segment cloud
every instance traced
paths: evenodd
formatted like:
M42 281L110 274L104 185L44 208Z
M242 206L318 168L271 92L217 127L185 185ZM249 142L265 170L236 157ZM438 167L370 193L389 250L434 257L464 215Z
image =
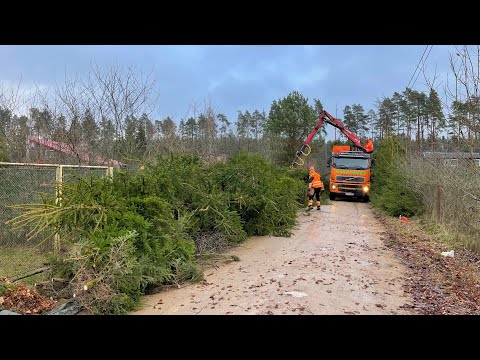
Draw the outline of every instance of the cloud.
M65 69L79 75L86 74L93 59L101 66L116 64L132 65L137 69L147 72L153 69L160 93L156 117L176 116L175 121L186 114L191 103L209 95L220 111L236 119L237 110L269 110L272 101L288 95L289 91L298 90L310 99L319 98L329 112L334 113L337 105L340 117L345 104L362 103L366 110L374 106L376 98L383 95L390 96L395 91L402 91L408 82L423 51L424 46L334 46L302 45L286 46L203 45L191 46L181 45L173 46L167 45L97 46L0 46L0 80L16 81L22 76L24 83L39 83L45 88L63 80ZM438 74L448 73L448 53L453 48L435 45L428 60L429 66L438 63ZM423 79L418 78L416 86L421 87Z
M324 67L313 67L302 71L290 72L287 76L287 78L292 85L297 88L302 88L315 85L319 85L320 82L326 78L329 72L328 68Z

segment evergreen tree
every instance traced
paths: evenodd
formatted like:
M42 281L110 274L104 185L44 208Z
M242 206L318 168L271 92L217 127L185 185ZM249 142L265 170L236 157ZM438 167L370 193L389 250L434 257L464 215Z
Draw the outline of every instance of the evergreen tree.
M83 142L86 146L88 153L91 154L95 153L97 146L99 138L99 130L96 122L90 110L86 110L83 117L81 124L82 136Z
M367 114L367 122L370 133L369 137L373 140L376 138L377 132L377 123L378 121L376 112L374 110L370 109Z
M343 123L348 129L354 133L358 133L358 125L356 122L355 116L353 112L351 107L347 105L344 109L343 112L343 116L344 118Z
M220 130L220 136L221 138L225 138L227 135L229 129L230 123L227 118L224 114L218 114L217 117L220 123L219 132Z
M187 121L185 125L186 134L188 138L192 141L196 138L197 138L198 130L197 131L198 127L195 117L190 117Z
M293 91L288 96L277 101L273 101L271 107L266 127L267 131L285 140L285 144L282 150L278 155L278 160L284 164L289 162L294 157L296 152L303 142L303 138L305 133L314 126L316 118L315 109L308 104L308 99L297 91Z
M137 123L136 142L136 149L135 153L141 158L145 156L147 148L147 147L146 124L148 120L148 117L144 114L146 116L142 116Z
M171 139L175 137L177 129L175 122L169 117L167 117L167 118L163 120L160 126L160 129L163 137Z
M440 131L444 129L446 125L445 118L442 108L440 100L437 93L434 89L431 89L429 95L427 103L427 108L430 122L429 137L433 149L435 149L435 145L437 137Z

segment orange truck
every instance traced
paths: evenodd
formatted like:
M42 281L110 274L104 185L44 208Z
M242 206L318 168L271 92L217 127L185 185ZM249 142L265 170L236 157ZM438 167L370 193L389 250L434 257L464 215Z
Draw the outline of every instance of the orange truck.
M330 179L330 191L329 196L330 200L335 200L337 196L356 198L365 201L369 201L370 181L370 174L373 159L370 153L366 153L362 151L351 151L350 146L333 146L332 153L328 160L327 166L331 168Z
M374 160L372 156L373 150L373 143L369 138L364 146L362 145L359 137L344 126L342 122L335 118L326 111L322 111L319 117L319 120L300 149L296 153L296 155L290 166L297 165L304 165L301 155L308 156L311 151L309 144L323 123L326 122L340 130L354 145L355 150L351 150L350 146L333 146L332 154L328 160L327 166L331 168L330 183L330 199L335 200L337 196L344 196L348 197L359 198L365 201L369 201L370 181L370 170L373 168Z

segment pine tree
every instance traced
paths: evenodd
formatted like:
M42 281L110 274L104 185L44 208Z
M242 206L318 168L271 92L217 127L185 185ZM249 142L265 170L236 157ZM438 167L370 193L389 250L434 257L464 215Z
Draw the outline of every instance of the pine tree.
M81 122L82 140L82 145L86 147L82 151L86 152L89 156L89 161L92 165L92 160L97 152L97 148L99 137L99 130L95 120L91 112L87 109L84 114L83 118Z
M125 127L123 143L123 155L128 157L136 155L137 141L138 121L135 116L131 115L126 117L125 122Z
M226 137L229 129L230 123L225 115L220 113L220 114L217 115L217 119L219 120L220 124L219 130L220 132L220 136L222 139Z
M436 141L439 131L443 130L446 126L445 119L440 100L437 93L434 89L431 89L429 95L427 103L427 108L430 122L429 137L431 144L433 150L435 150Z
M168 117L162 121L160 127L161 132L163 137L170 139L172 139L175 137L177 129L175 122L169 117Z
M136 140L136 148L135 155L140 156L138 157L142 158L145 156L147 148L146 126L146 123L148 119L146 116L142 116L138 121L137 123Z
M394 121L395 131L398 136L399 134L404 132L403 130L405 126L405 112L404 114L405 105L406 101L403 95L397 92L395 92L392 97L392 102L395 109L395 117Z
M286 97L272 103L266 127L267 131L286 140L283 149L278 155L278 160L284 164L292 160L296 152L304 140L305 133L314 126L316 118L315 109L308 104L308 99L297 91L293 91Z
M378 121L376 112L374 110L370 109L367 114L367 123L370 130L370 137L373 141L375 139L375 135L377 135L377 123Z
M179 132L181 139L184 139L188 137L187 135L186 128L186 123L184 119L181 119L179 125Z
M67 137L66 136L67 129L66 128L66 121L65 116L61 115L57 118L55 128L52 135L52 140L61 142L65 142Z
M344 109L343 112L343 116L344 118L343 123L348 129L354 133L358 133L358 125L355 120L355 116L353 112L351 107L347 105Z
M9 130L11 125L12 119L12 112L8 109L6 109L0 108L0 136L3 136L5 142L6 142L9 134Z
M99 127L100 139L100 147L102 155L108 158L115 158L118 154L115 153L115 144L119 139L115 139L116 130L115 132L115 127L112 121L106 117L102 117L100 121Z
M10 160L9 157L9 152L8 145L6 139L3 135L0 135L0 161L1 161L5 162Z
M365 137L368 132L369 129L368 124L368 117L364 112L363 106L359 104L353 104L351 109L354 116L355 121L357 129L357 134L361 137Z
M457 146L460 145L460 141L465 138L463 130L465 125L467 122L467 107L464 103L460 101L454 100L452 103L451 108L452 112L449 117L448 123L448 127L450 128L452 136L452 140Z
M420 92L416 92L417 102L417 114L418 118L417 129L418 137L417 141L418 143L419 149L423 149L423 145L425 138L425 129L429 124L428 114L427 107L427 100L428 98L425 93Z
M260 131L261 115L259 111L257 110L255 110L251 116L250 121L250 128L252 133L252 137L256 140L258 140Z
M198 134L198 127L196 119L194 117L190 117L187 121L185 125L186 134L188 138L192 141L197 138Z
M387 97L382 100L377 100L376 104L378 109L377 118L377 122L376 126L379 130L379 135L380 139L387 137L393 133L394 125L395 106L390 98Z
M238 111L238 115L237 120L235 123L236 127L236 130L239 140L242 140L248 136L248 118L240 111Z
M28 138L30 133L30 129L28 125L28 118L25 116L19 116L14 115L12 119L12 125L10 131L10 142L9 146L10 150L9 154L10 154L11 161L18 162L22 162L27 161L27 150L26 146L28 143Z
M313 106L315 115L318 119L319 118L324 109L322 104L320 100L318 99L314 99L313 102L314 102L314 106ZM327 134L327 130L325 126L322 126L320 130L319 128L320 133L322 136L326 136Z
M148 118L147 117L146 124L146 132L147 142L150 143L154 140L157 133L156 130L156 128L152 121Z
M30 108L30 118L32 119L34 126L35 134L40 137L47 138L51 136L53 131L53 116L49 110L45 108L41 111L37 108ZM78 115L73 117L78 121ZM74 136L78 136L80 139L80 133Z
M416 104L416 97L414 92L410 89L406 87L406 90L402 93L404 101L400 103L401 111L404 117L404 121L406 129L406 138L410 140L412 139L412 133L415 126L417 117Z

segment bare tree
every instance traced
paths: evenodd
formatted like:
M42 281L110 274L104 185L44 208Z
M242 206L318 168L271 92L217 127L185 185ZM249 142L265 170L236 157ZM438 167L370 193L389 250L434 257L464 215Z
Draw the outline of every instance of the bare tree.
M32 91L28 92L26 88L22 88L22 77L18 82L14 83L0 82L0 108L7 109L13 113L17 113L21 108L25 106L32 97Z
M480 237L480 199L478 195L480 191L480 168L474 160L475 156L474 152L479 152L480 98L480 46L456 46L454 52L449 54L450 72L443 86L444 98L441 102L442 107L447 110L451 139L455 140L454 151L447 156L457 161L454 162L444 159L438 154L439 159L435 161L424 158L411 159L407 171L414 180L412 185L423 197L428 213L435 219L468 236L469 245L478 248ZM437 84L438 78L435 70L433 77L429 78L424 68L425 82L430 89L437 90L442 84Z
M117 65L113 65L105 69L100 68L96 63L93 63L90 72L85 81L82 82L83 89L88 95L88 100L101 115L113 119L116 127L117 137L124 130L123 121L127 115L133 115L138 116L145 112L148 116L153 112L159 95L155 88L156 81L151 72L145 75L141 72L137 72L131 67L125 67Z
M94 120L96 125L105 124L112 120L114 133L110 134L112 147L101 146L108 159L121 155L121 149L118 145L125 135L125 119L130 116L139 117L143 114L151 114L158 99L158 92L156 88L156 81L151 72L145 75L141 72L127 66L113 65L103 68L92 62L90 70L84 77L71 77L66 74L64 82L56 86L54 103L69 120L70 127L66 134L68 142L74 152L80 146L76 123L83 115L88 113ZM104 125L104 129L110 128Z
M445 97L441 104L447 110L450 134L457 141L457 150L466 149L473 155L474 150L479 147L480 121L480 46L455 46L455 51L449 54L450 72L443 87ZM426 84L431 89L437 90L440 84L436 85L438 77L436 73L436 68L433 76L429 77L426 72L426 67L424 63L423 72Z
M36 84L30 87L22 85L22 77L16 82L0 82L0 146L6 145L6 149L3 149L2 152L9 152L11 160L16 161L24 161L28 143L29 129L31 128L31 124L25 116L28 112L28 109L33 100L38 96L39 89Z

